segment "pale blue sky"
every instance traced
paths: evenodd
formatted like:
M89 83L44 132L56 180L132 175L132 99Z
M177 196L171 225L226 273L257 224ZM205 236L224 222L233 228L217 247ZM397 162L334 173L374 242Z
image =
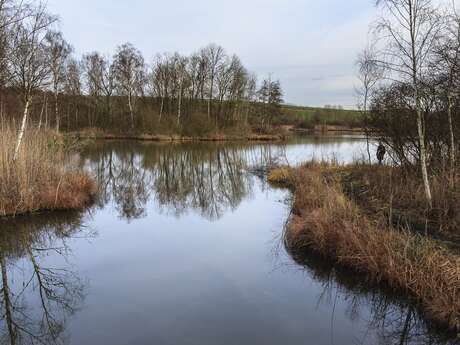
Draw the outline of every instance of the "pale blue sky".
M47 0L50 10L61 17L61 28L78 53L97 50L103 53L112 54L116 46L125 42L131 42L142 51L147 61L151 61L155 53L176 51L188 54L212 42L223 46L228 52L238 54L246 67L262 78L270 73L282 82L286 102L305 105L322 106L326 104L340 104L348 108L355 107L354 87L356 83L354 62L358 53L366 44L369 25L377 16L372 0L171 0Z

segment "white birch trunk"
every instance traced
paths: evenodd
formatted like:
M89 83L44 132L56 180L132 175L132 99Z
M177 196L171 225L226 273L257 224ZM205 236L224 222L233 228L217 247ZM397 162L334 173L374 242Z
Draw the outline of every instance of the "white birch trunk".
M43 102L40 114L39 119L38 129L41 129L42 125L43 114L44 114L46 102L46 94L45 92Z
M58 97L58 93L56 89L54 95L55 106L55 110L56 126L56 131L59 132L60 130L60 116L59 112Z
M133 130L134 128L134 114L132 102L132 97L130 93L128 96L128 105L130 114L131 122L131 126Z
M423 127L423 117L418 94L418 90L416 90L416 102L417 122L417 126L419 139L420 153L420 162L423 181L425 192L426 198L428 203L431 209L433 207L431 189L428 175L427 166L427 155L425 141L425 135Z
M210 120L211 110L211 105L213 94L214 75L211 80L210 93L208 101L208 120Z
M366 143L366 147L368 156L369 164L372 164L371 154L370 149L370 145L369 134L367 126L365 127ZM368 94L369 92L367 86L367 84L366 87L364 99L364 106L363 108L364 112L365 117L367 113Z
M29 107L30 100L27 100L25 106L24 111L21 128L20 129L18 137L14 154L13 159L13 161L16 161L19 154L20 147L23 139L24 134L26 127L28 117Z
M417 128L419 140L420 154L420 162L422 175L426 198L429 205L430 209L433 207L431 189L428 175L427 164L427 155L425 141L425 133L423 119L423 114L420 101L418 78L418 68L416 46L417 25L416 24L417 19L416 12L416 8L414 9L412 2L409 2L409 12L410 28L411 44L412 80L414 91L414 96L417 118Z
M453 126L452 111L453 105L452 98L452 97L449 93L448 100L448 109L447 116L448 114L449 136L450 164L451 184L453 188L454 181L455 163L456 159L455 150L455 139Z
M164 99L165 98L161 97L161 102L159 116L159 122L161 122L163 113L164 105Z
M48 100L46 96L45 101L45 128L48 129Z
M178 110L177 123L179 126L180 122L181 116L182 96L182 88L183 82L181 79L179 94L178 105Z

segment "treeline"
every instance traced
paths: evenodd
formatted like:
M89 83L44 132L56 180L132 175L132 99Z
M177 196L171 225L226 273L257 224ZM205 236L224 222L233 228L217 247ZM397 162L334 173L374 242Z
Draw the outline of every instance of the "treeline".
M440 6L435 5L431 0L380 0L378 5L382 11L381 18L374 26L372 39L368 46L359 56L358 63L361 86L359 93L361 97L360 107L365 115L366 130L369 135L375 135L388 147L392 162L407 167L417 167L423 182L423 187L428 205L433 208L433 178L447 179L442 183L454 188L458 179L457 168L457 158L460 147L457 139L460 135L460 17L453 4Z
M2 123L7 119L21 124L21 134L28 125L72 131L90 127L113 131L132 131L148 133L171 132L187 134L203 134L237 127L241 128L256 127L262 130L269 128L275 116L279 114L283 95L280 83L269 78L258 83L256 76L247 70L237 56L227 54L221 46L211 44L188 56L177 53L158 54L149 64L139 50L129 43L121 44L111 57L94 51L77 58L71 45L56 28L57 18L49 13L44 3L13 0L0 0L0 111Z

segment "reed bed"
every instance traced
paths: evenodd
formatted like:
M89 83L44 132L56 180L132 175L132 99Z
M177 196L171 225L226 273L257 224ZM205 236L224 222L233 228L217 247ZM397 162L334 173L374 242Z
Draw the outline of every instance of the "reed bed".
M419 303L427 318L445 326L454 331L460 331L460 257L428 237L406 231L394 230L386 223L373 220L366 216L358 206L347 197L343 191L339 172L341 167L311 163L292 170L288 178L284 172L271 172L271 181L276 180L277 175L283 177L279 182L293 188L294 194L293 215L285 235L290 247L302 250L309 250L332 259L338 263L366 274L372 282L386 284L396 290L406 292Z
M3 127L0 132L0 217L10 216L47 210L59 210L80 209L90 204L96 192L96 186L92 179L68 159L68 154L64 138L60 135L54 132L46 130L30 129L25 134L18 157L14 161L14 151L18 132L13 127Z

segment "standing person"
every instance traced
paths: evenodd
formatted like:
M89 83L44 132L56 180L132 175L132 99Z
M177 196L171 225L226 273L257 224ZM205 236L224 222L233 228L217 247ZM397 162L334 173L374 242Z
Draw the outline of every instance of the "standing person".
M377 149L377 158L379 162L379 165L382 165L382 163L385 157L386 153L386 147L381 143L379 143L379 145Z

